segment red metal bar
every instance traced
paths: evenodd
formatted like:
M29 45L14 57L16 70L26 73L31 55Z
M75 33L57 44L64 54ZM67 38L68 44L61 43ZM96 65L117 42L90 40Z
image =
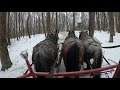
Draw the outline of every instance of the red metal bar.
M25 78L31 76L31 73L27 73L29 74L26 74L22 76L16 77L19 78Z
M31 66L27 58L25 59L27 60L25 60L28 67L29 72L30 70L30 75L34 78L36 78L36 75L35 75Z
M119 67L120 69L120 64L117 65L114 65L106 67L99 68L90 70L80 71L71 72L61 73L54 73L54 76L69 76L80 75L93 73L102 71L114 68L117 68L113 77L113 79L116 74ZM31 77L36 78L36 76L48 76L48 72L33 72L33 70L28 60L28 58L25 58L26 63L28 67L28 70L31 72L28 74L26 74L22 76L18 77L19 78L24 78L29 76L33 76Z
M111 66L100 68L90 70L80 71L71 72L61 73L54 73L54 76L68 76L81 75L93 73L102 71L114 68L115 68L119 65L113 65ZM34 72L36 76L47 76L48 74L49 73L41 72Z
M116 69L115 74L114 72L113 78L117 78L116 77L120 68L120 61L119 64Z
M68 76L81 75L93 73L102 71L114 68L117 68L119 66L120 68L120 64L118 65L114 65L106 67L94 69L90 70L80 71L71 72L61 73L54 73L54 76ZM30 76L36 75L37 76L47 76L49 74L45 72L33 72L31 75L31 73L18 77L19 78L24 78Z

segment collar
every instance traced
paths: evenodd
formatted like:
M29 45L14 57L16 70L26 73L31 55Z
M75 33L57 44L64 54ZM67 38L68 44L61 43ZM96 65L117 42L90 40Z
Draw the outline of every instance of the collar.
M56 40L51 37L47 36L46 40L50 40L52 42L56 45L57 45L57 40Z

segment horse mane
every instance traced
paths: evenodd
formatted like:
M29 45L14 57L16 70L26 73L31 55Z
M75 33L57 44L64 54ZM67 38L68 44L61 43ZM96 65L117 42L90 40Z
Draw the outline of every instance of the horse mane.
M84 32L80 32L79 40L80 38L83 42L84 41L87 39L92 38L87 34L89 33L82 31Z
M75 32L74 31L70 31L69 30L68 35L65 40L71 37L76 37L75 34Z
M50 40L52 42L56 45L58 41L58 39L51 33L47 35L46 40Z

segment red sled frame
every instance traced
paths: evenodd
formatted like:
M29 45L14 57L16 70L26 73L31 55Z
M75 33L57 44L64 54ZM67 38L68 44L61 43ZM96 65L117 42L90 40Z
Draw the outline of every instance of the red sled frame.
M115 72L112 78L120 78L118 74L120 71L120 61L119 64L105 67L95 69L82 71L69 72L63 73L54 73L53 77L54 76L70 76L79 75L83 75L97 72L101 72L102 71L111 69L116 68ZM36 78L38 76L48 76L48 73L44 72L33 72L33 70L28 60L28 58L25 58L26 63L29 71L29 73L18 77L19 78L26 78L32 76L34 78Z

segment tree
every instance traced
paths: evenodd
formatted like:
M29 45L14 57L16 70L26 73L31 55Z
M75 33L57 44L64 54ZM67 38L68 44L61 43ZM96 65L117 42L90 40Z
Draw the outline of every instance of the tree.
M39 34L42 33L41 30L41 23L40 12L38 18L39 22L38 20L39 24Z
M21 36L21 29L20 31L21 27L20 29L21 25L20 27L21 17L20 19L21 13L20 12L18 13L19 17L19 40Z
M50 20L51 22L50 17L50 12L47 12L47 33L50 33L51 29L50 31L51 28L50 27Z
M114 31L113 33L114 29L114 21L113 12L108 12L109 24L110 36L109 42L113 42L113 37L114 33L113 35Z
M97 30L100 31L100 21L99 12L96 12L96 16L97 26Z
M6 12L0 12L0 55L2 67L2 69L0 70L5 71L5 69L7 69L11 67L12 63L10 59L7 47L6 33Z
M7 15L8 18L6 19L8 20L7 23L7 37L8 45L11 45L10 38L10 28L9 23L10 17L9 19L10 15L10 12L7 13L8 17Z
M18 37L18 32L17 27L18 29L17 25L18 27L17 22L17 12L15 13L16 19L16 32L17 40L19 40Z
M73 30L75 30L75 12L73 12Z
M118 33L120 33L120 12L118 12Z
M89 34L92 38L94 35L94 28L95 16L95 12L89 12Z
M29 20L30 22L30 13L28 12L27 24L27 33L29 37L30 38L31 38L30 33Z
M66 29L69 30L68 21L68 13L66 11Z
M42 12L42 18L43 30L45 34L46 37L46 31L44 19L44 12Z
M23 38L25 34L24 27L24 15L21 11L21 20L22 24L21 22L22 26L21 24L22 32Z
M57 32L59 32L58 27L58 13L56 11L56 28Z
M79 29L81 29L81 31L85 30L86 28L86 24L85 17L86 19L85 14L85 12L81 12L81 23L79 23Z

